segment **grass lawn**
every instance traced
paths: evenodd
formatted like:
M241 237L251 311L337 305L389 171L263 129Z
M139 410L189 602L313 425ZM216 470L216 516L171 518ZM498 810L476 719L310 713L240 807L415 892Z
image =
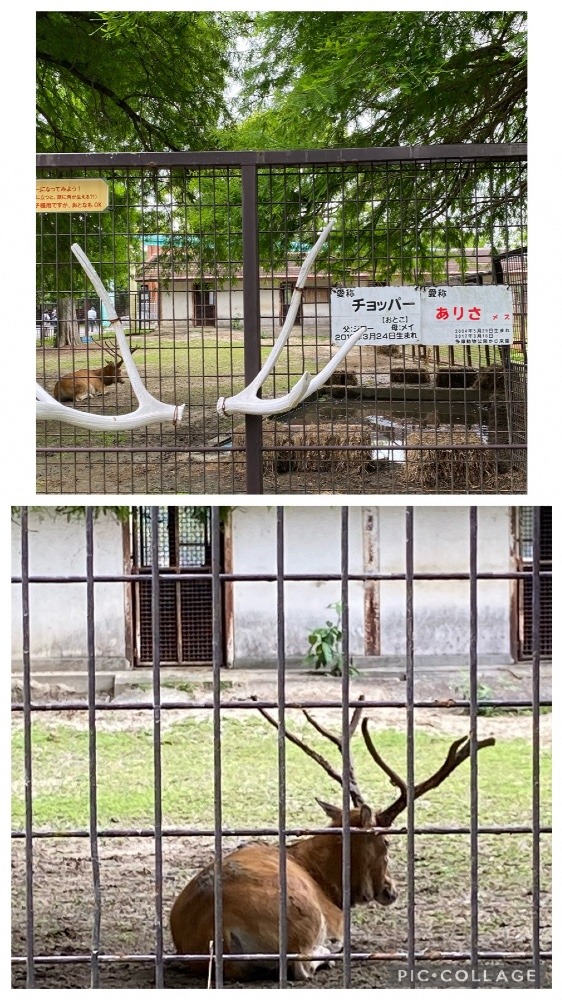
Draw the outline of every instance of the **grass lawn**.
M220 330L193 328L188 338L183 336L154 338L139 341L139 350L135 352L134 359L143 380L150 390L157 395L163 390L165 401L173 389L177 394L177 400L184 401L189 397L192 406L210 402L211 393L210 381L217 395L239 391L244 385L244 345L241 333ZM276 381L278 393L282 384L284 392L298 380L305 365L314 365L318 353L324 364L331 354L329 340L324 336L317 345L314 336L295 336L293 341L283 351L276 367L276 374L264 384L270 390ZM80 349L76 352L51 349L37 355L37 375L51 389L61 374L83 367L96 368L104 363L99 345L95 342L88 353ZM273 345L272 337L263 333L261 344L262 362L266 360ZM113 399L111 392L106 395L108 403Z
M66 722L33 721L33 768L34 828L59 830L88 826L88 731ZM277 752L275 735L263 720L227 718L222 723L223 822L225 826L277 825ZM145 728L114 731L100 730L97 734L98 813L100 826L150 826L153 819L153 748L149 717ZM163 825L213 827L213 737L211 720L186 719L165 728L162 738ZM481 825L525 825L531 823L531 744L523 739L499 740L495 747L482 750L478 755L479 817ZM337 801L337 787L317 765L290 743L287 747L288 826L323 825L323 817L314 801L314 796ZM416 824L469 825L469 764L464 762L444 784L416 803ZM377 770L361 741L356 739L354 754L356 771L364 794L374 805L384 805L393 798L393 791L382 772ZM434 772L444 758L451 739L416 731L416 779ZM23 733L20 719L13 731L13 827L24 827ZM385 728L376 735L376 744L383 757L400 773L405 774L405 735ZM541 821L550 822L550 753L541 753ZM310 741L325 755L321 737Z
M131 345L138 344L135 361L145 385L158 398L168 403L187 402L191 413L214 407L219 397L234 395L245 387L243 332L195 327L186 335L132 338ZM313 331L304 335L297 329L279 358L273 375L263 385L263 397L285 394L296 383L305 369L315 374L333 354L328 336L322 334L317 339ZM80 348L76 351L49 349L37 353L37 378L51 393L59 376L83 367L97 368L104 363L99 344L94 342L88 353ZM126 376L125 383L116 390L112 385L103 398L103 408L109 412L125 412L137 407ZM350 368L362 371L366 375L385 368L380 355L376 361L372 349L352 350L346 363ZM73 444L84 444L95 439L107 445L114 442L97 435L72 428ZM267 358L274 343L271 333L262 332L261 349L262 364ZM484 349L472 347L469 360L472 365L486 367ZM463 366L468 363L469 355L464 347L454 347L454 365ZM450 349L442 346L439 350L440 363L446 367L450 364ZM498 363L501 357L497 348L491 348L489 352L490 363ZM102 407L102 397L90 401L90 407L97 412ZM402 355L397 355L392 362L393 368L400 369L403 363ZM512 360L521 362L522 356L512 348ZM433 367L430 348L429 371ZM54 438L43 443L56 445Z

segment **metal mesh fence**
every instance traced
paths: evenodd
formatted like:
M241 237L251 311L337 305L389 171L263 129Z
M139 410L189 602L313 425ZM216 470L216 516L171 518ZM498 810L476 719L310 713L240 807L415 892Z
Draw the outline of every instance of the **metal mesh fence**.
M155 425L141 430L101 433L46 420L39 425L37 474L40 493L436 493L517 493L525 491L526 409L526 185L525 146L468 146L408 149L316 150L287 153L146 154L38 156L39 179L104 178L109 186L110 209L100 213L38 213L37 364L39 383L52 392L61 376L85 369L98 371L111 356L115 336L69 247L79 242L108 288L127 330L144 383L160 400L188 406L180 426ZM285 319L303 259L328 219L336 224L308 279L292 334L262 392L264 398L287 393L305 369L315 374L335 352L330 340L331 288L347 286L511 284L514 302L514 342L510 349L475 335L474 343L455 347L403 346L388 340L354 348L326 386L295 409L276 418L217 414L217 399L235 395L257 375ZM129 413L136 405L127 379L107 385L104 394L66 404L104 414Z
M349 510L341 508L338 573L324 574L287 571L289 552L285 510L277 508L275 572L238 574L222 570L220 510L210 509L211 562L206 577L212 592L212 691L198 690L183 699L165 686L159 609L164 589L175 573L163 564L158 507L150 510L152 669L150 687L133 703L99 696L95 618L102 588L134 585L135 575L101 573L96 566L94 514L86 508L84 574L75 575L37 573L30 551L28 511L21 512L21 569L12 579L23 639L22 701L14 701L13 956L14 988L184 988L188 985L234 986L252 962L260 982L283 990L308 957L294 926L294 837L334 845L338 886L329 912L339 914L341 940L328 942L330 966L293 985L320 988L416 987L432 977L433 986L550 985L548 766L541 714L552 704L542 687L540 628L543 584L552 574L541 566L541 510L533 509L532 567L525 579L532 587L532 662L528 691L511 687L501 699L482 688L478 656L478 622L485 614L488 581L516 584L524 573L483 571L480 564L478 508L466 510L466 565L462 572L439 572L417 564L415 508L405 508L401 571L358 573L351 560ZM285 656L287 588L295 583L314 585L327 578L338 585L341 600L342 670L337 696L327 695L321 678L306 680L308 694L294 697ZM267 696L248 699L224 688L222 616L225 588L273 585L278 607L277 664ZM358 584L398 588L404 599L405 676L398 694L386 698L373 689L362 699L350 656L350 588ZM455 580L465 581L469 627L468 686L456 699L439 699L421 683L415 658L418 594L428 579L449 588ZM37 598L54 586L82 590L88 652L87 696L37 696L31 651ZM232 928L234 870L226 852L245 845L252 852L260 843L273 864L273 916L269 939ZM373 899L379 868L361 883L357 838L378 837L357 825L357 786L380 780L375 813L385 830L382 846L392 854L398 898L391 907L353 906ZM168 930L168 912L183 887L207 865L203 886L213 929L205 948L174 953ZM341 777L343 813L332 828L318 828L312 801L315 794L340 796L315 762L303 783L308 757L290 741L295 734L329 759ZM437 771L450 744L450 732L467 738L464 763L450 792ZM355 731L359 708L369 719L378 754L367 753ZM239 913L251 903L252 887L236 883L234 897ZM402 786L403 802L391 817L385 801L397 799L388 778ZM266 887L259 890L258 929L267 923ZM419 780L436 774L432 806ZM325 727L340 731L339 754L325 738ZM302 728L301 709L311 711L317 732ZM135 796L144 781L152 790L143 809ZM277 733L259 712L276 712ZM514 736L513 717L527 726ZM394 712L389 732L381 719ZM205 773L195 763L205 753ZM52 798L61 812L53 821Z

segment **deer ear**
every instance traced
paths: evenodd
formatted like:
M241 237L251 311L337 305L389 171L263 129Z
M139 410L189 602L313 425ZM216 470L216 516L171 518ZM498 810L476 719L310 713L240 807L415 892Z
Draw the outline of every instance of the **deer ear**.
M369 827L373 825L373 814L371 808L366 804L362 804L360 808L360 823L361 827L365 828Z
M342 812L341 808L332 805L316 797L317 802L329 818L333 821L334 825L341 825Z

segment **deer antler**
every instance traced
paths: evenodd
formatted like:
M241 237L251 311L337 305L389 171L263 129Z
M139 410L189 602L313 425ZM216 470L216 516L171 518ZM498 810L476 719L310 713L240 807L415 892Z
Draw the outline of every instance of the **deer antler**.
M181 421L185 404L180 406L163 403L151 395L144 385L134 362L123 328L112 301L100 278L86 255L77 243L70 247L92 283L104 305L110 322L114 329L117 344L134 392L139 403L137 410L129 414L115 415L100 415L74 409L56 401L42 386L36 383L36 419L53 419L94 430L131 430L151 424L170 421L176 425Z
M343 787L343 777L332 766L328 760L293 733L285 729L285 735L287 739L299 747L322 767L330 777ZM305 708L300 709L309 723L323 736L337 746L343 756L343 744L342 737L326 729L312 717ZM350 755L349 774L349 793L353 803L357 807L366 804L364 799L359 789ZM350 741L357 728L363 710L363 706L356 706L349 724L349 737ZM264 709L257 706L262 716L276 728L279 729L279 723ZM361 694L357 699L362 702L365 696ZM256 696L252 696L252 700L257 700Z
M271 374L279 356L287 341L296 318L307 276L317 255L335 224L333 219L324 229L317 241L306 257L299 273L285 321L271 353L258 374L251 383L235 396L227 398L220 397L217 403L217 411L221 414L229 415L239 413L269 416L290 410L324 385L330 376L365 332L366 327L362 326L347 340L323 369L314 377L308 372L304 372L296 384L286 395L270 400L260 399L257 394L267 377Z
M362 725L362 734L368 750L375 762L387 775L393 784L400 789L400 795L390 806L378 812L376 817L378 826L391 826L396 817L406 808L408 799L408 791L406 783L382 758L374 746L368 730L368 720L364 719ZM433 775L414 786L413 793L414 800L423 795L428 791L437 787L470 755L470 739L467 735L453 742L443 764ZM495 737L490 737L476 742L476 752L486 747L495 745Z

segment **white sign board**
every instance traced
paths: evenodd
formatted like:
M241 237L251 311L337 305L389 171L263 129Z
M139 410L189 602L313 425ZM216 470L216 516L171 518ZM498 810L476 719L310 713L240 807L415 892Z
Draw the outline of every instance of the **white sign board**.
M419 289L411 286L397 286L393 287L375 287L331 288L331 340L335 343L342 344L363 325L367 330L359 340L359 346L365 343L375 346L396 343L421 343L421 302Z
M397 344L452 345L507 345L512 342L513 330L512 297L509 286L387 286L375 287L331 288L331 341L340 345L362 326L366 330L358 343L372 346Z
M425 287L421 289L422 343L440 345L510 345L513 337L512 293L508 285L474 286Z

